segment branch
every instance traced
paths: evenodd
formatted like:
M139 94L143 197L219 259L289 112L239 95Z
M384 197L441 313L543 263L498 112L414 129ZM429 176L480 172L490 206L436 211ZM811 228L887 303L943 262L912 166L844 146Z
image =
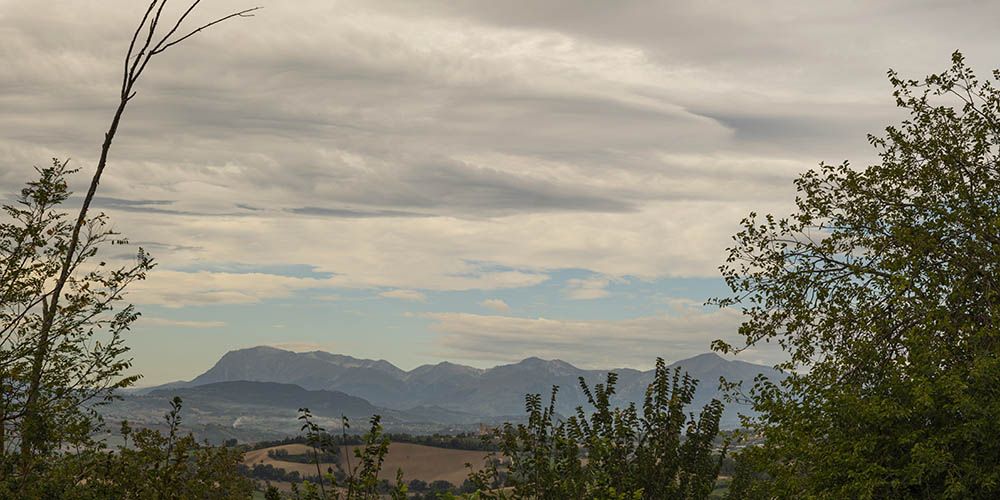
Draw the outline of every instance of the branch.
M205 29L222 22L235 17L254 17L253 12L261 9L263 7L254 7L228 15L206 24L192 31L180 38L174 41L161 46L158 45L151 53L151 56L162 52L168 48L179 43ZM165 37L161 42L161 44L166 41Z
M150 14L155 7L158 0L153 0L148 7L131 40L124 62L124 71L122 83L122 98L126 96L125 90L128 82L130 73L129 66L129 62L132 58L133 51L138 37Z
M24 407L25 426L29 428L41 428L44 409L38 403L41 387L43 369L49 356L53 339L53 327L60 311L59 302L63 290L77 264L75 258L80 245L81 231L86 223L88 211L96 193L108 159L111 146L127 104L135 94L132 89L152 56L178 43L211 26L235 17L250 17L252 12L260 8L247 9L216 20L203 26L172 42L166 43L166 38L150 49L162 12L168 0L152 0L133 36L126 56L120 101L105 135L97 165L88 189L78 213L51 295L51 301L43 304L43 313L36 346L32 358L27 384L27 395ZM29 435L22 435L20 444L21 456L20 473L25 476L34 467L35 455L34 450L45 438L33 432ZM148 32L133 62L129 65L129 58L133 55L142 29L148 25ZM194 0L194 4L182 15L182 21L200 0ZM176 24L170 33L177 29Z

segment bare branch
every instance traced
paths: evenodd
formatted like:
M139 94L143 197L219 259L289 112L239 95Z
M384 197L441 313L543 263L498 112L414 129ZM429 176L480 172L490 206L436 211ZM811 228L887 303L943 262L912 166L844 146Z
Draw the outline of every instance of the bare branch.
M157 44L153 49L153 53L157 53L158 50L162 50L161 48L167 41L177 30L190 13L197 7L201 0L195 0L188 8L178 19L173 27Z
M125 97L125 89L130 76L129 63L131 59L138 36L154 8L159 0L153 0L148 7L131 40L124 62L124 71L122 85L122 96Z
M152 45L167 0L151 0L131 40L124 64L124 71L119 103L105 134L96 168L72 229L54 286L50 293L51 301L46 301L43 297L41 323L39 327L37 343L33 350L27 384L22 427L32 429L40 428L43 409L39 404L43 370L49 359L52 345L57 341L58 332L53 331L53 326L58 326L57 317L60 313L59 301L63 290L78 264L77 257L85 257L87 244L81 241L81 233L88 220L87 215L106 167L111 146L128 102L135 96L134 85L153 56L207 28L234 17L251 17L258 7L237 12L208 23L173 41L167 41L176 31L181 23L201 0L195 0L167 35L156 44ZM35 465L35 449L43 438L32 430L31 434L22 435L19 444L21 454L20 473L25 476ZM140 34L144 28L149 28L146 35L140 43ZM80 250L81 242L85 250Z
M253 7L255 8L245 9L245 10L228 15L206 24L188 33L188 34L153 51L152 54L156 54L162 52L168 48L179 43L205 29L214 25L235 17L254 17L253 12L261 9L263 7Z

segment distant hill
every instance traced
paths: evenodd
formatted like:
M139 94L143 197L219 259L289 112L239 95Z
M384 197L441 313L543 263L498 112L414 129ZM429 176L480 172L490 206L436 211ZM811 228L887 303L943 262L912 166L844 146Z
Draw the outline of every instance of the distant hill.
M467 420L477 416L494 418L522 414L525 394L534 393L548 394L554 385L560 387L557 409L560 413L569 414L586 401L577 381L582 377L591 385L604 381L607 371L615 371L619 376L617 404L641 403L647 386L652 380L654 372L630 369L584 370L560 360L545 360L532 357L516 363L481 369L445 362L404 371L384 360L369 360L318 351L299 353L262 346L228 352L210 369L189 382L176 382L148 390L149 394L184 394L191 389L213 385L220 397L240 397L243 402L265 397L276 403L320 407L315 403L292 403L299 398L324 398L333 396L312 394L312 391L333 391L342 397L355 396L372 405L402 412L410 410L427 418L440 418L445 414ZM725 359L710 353L675 362L669 368L679 367L700 381L693 406L701 407L713 398L721 398L718 389L719 377L751 384L759 373L779 380L783 375L769 367ZM738 423L737 414L750 409L728 406L723 419L724 427L735 427ZM277 386L217 386L221 382L265 382L300 386L296 388ZM273 394L287 390L288 396ZM223 392L248 394L239 396Z
M228 352L210 369L184 386L197 386L217 382L242 380L253 381L291 383L309 389L344 390L341 388L350 388L349 394L360 396L371 401L388 401L400 397L403 386L400 382L407 373L384 360L367 360L319 351L300 353L262 346Z
M308 390L296 385L271 382L228 381L183 388L169 388L153 390L145 396L152 398L180 396L186 405L202 407L227 404L295 409L302 407L306 407L315 412L327 412L332 411L349 416L369 416L381 410L364 399L346 394L340 391Z
M121 400L96 408L110 424L128 419L133 426L163 428L165 413L170 409L170 401L177 395L183 400L182 428L195 434L198 438L220 443L233 437L244 443L299 435L301 422L297 420L299 408L309 408L318 423L330 431L339 431L342 416L350 417L352 432L365 432L370 417L375 414L381 415L383 423L389 432L425 433L471 431L477 429L480 423L495 424L501 420L435 406L420 406L405 410L379 407L362 398L337 391L309 390L293 384L251 381L226 381L179 388L175 383L141 393L124 394Z

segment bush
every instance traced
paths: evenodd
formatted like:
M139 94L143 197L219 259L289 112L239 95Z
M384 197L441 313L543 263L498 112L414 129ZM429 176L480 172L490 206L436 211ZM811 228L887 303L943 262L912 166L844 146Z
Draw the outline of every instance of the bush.
M493 437L499 444L500 452L489 456L485 470L470 474L470 480L479 491L472 496L484 499L522 499L606 498L615 499L687 499L706 498L713 490L726 446L719 450L712 449L723 409L723 404L715 399L703 408L699 418L688 418L684 412L693 399L697 382L677 369L670 375L662 359L657 359L654 382L648 387L641 414L633 404L624 409L611 407L610 398L615 392L616 374L609 373L605 384L597 384L592 391L581 377L580 384L592 408L589 414L581 408L568 419L558 421L554 409L558 388L554 386L548 407L542 407L540 394L526 396L527 424L507 424L495 431Z

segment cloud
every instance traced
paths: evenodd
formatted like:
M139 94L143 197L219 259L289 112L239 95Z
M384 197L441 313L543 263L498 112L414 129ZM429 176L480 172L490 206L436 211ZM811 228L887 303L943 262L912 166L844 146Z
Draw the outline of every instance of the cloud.
M796 5L780 2L734 6L629 0L621 3L449 1L304 0L274 3L253 19L219 25L153 60L118 134L97 203L132 241L162 242L154 251L161 265L142 286L152 304L247 303L313 288L459 290L527 287L544 282L554 269L584 269L609 278L714 277L738 221L749 211L783 213L792 205L794 174L823 160L871 158L865 135L898 117L883 78L888 66L914 77L943 68L955 46L964 48L975 66L1000 58L1000 35L992 24L1000 7L986 2L901 9L901 3ZM94 165L117 91L121 53L143 6L128 0L100 2L5 0L0 18L0 89L0 191L13 194L47 158L72 156L84 174L73 181L78 193ZM334 275L327 281L261 275L259 284L237 276L176 274L196 263L232 263L256 267L303 263ZM566 292L572 298L595 298L608 287L581 282ZM242 6L238 0L219 0L198 13L204 18Z
M366 211L340 208L306 207L288 209L288 211L295 214L347 218L391 217L419 217L426 216L418 213L392 210L386 210Z
M689 310L622 320L586 320L530 318L462 313L424 313L423 317L433 320L430 329L438 334L434 344L437 354L446 359L474 360L480 362L514 362L528 355L546 358L556 358L587 367L648 367L659 357L675 360L709 351L711 341L719 338L735 341L742 314L732 310ZM774 352L760 349L745 356L758 361L777 359Z
M501 299L492 298L490 299L486 299L480 302L479 305L485 308L493 310L497 312L509 312L511 308L506 302Z
M670 203L651 204L637 214L524 214L488 221L446 218L420 218L401 223L393 219L337 220L268 216L234 219L223 217L161 218L150 214L124 213L115 216L117 226L127 228L132 241L191 242L175 248L153 249L154 257L176 269L213 263L240 262L244 268L271 268L295 263L311 265L315 272L332 275L327 281L293 281L281 289L326 287L419 289L426 290L483 290L534 286L548 280L550 269L588 269L603 276L633 276L647 278L667 276L712 276L725 256L725 248L743 211L722 203ZM143 286L171 286L169 282L185 276L158 267ZM224 280L212 280L214 287L226 287ZM206 235L193 241L189 234Z
M704 202L723 206L714 212L737 220L745 211L741 201L779 193L802 156L766 154L733 151L734 122L688 105L689 94L714 78L651 59L648 49L629 40L607 41L562 28L466 21L455 11L415 18L404 3L385 7L350 1L333 6L320 2L273 5L263 15L200 34L154 61L124 122L97 202L132 240L165 242L155 253L162 265L179 270L194 263L311 264L337 275L334 286L454 290L528 286L544 281L549 270L573 267L608 275L637 274L645 276L715 274L712 248L724 242L730 223L699 230L701 239L690 240L692 215ZM0 107L0 190L13 192L46 157L73 155L86 174L95 161L98 140L114 98L120 50L138 11L130 2L109 3L100 14L74 2L35 3L11 0L0 23L5 39L0 55L7 69L0 77L0 87L7 89ZM218 281L195 294L213 302L245 302L313 286L266 277L266 290L243 292ZM735 160L754 163L754 170L726 167ZM487 274L470 261L506 269ZM175 304L184 302L178 289L164 298ZM224 11L239 3L224 1L210 8ZM715 166L707 169L706 151L715 154ZM181 277L151 274L181 285ZM41 34L72 33L72 40Z
M137 323L139 327L146 326L156 326L177 328L198 329L206 329L223 328L227 326L227 323L223 321L204 321L178 320L159 317L141 316Z
M321 292L327 290L342 288L371 288L416 283L427 279L425 274L406 274L374 279L355 274L335 274L328 278L301 277L259 272L182 271L156 267L146 279L130 286L127 299L136 304L153 304L173 308L198 305L235 304L259 303L267 300L288 298L301 291L312 290L321 291L313 299L327 302L343 300L341 295ZM454 267L457 273L436 284L432 289L483 290L532 286L547 280L547 276L539 273L515 271L498 271L471 264ZM394 289L378 293L381 297L400 300L425 301L427 296L422 292L410 289Z
M378 295L385 298L399 299L398 300L422 302L426 301L426 296L424 293L414 290L396 289L382 292Z
M611 279L604 277L595 277L597 278L579 279L571 279L567 280L567 286L564 290L564 295L568 298L575 300L588 300L606 297L611 293L606 289L611 283Z
M286 297L299 290L328 286L325 280L308 278L297 278L278 275L258 273L230 273L202 271L198 272L184 272L156 269L148 280L135 283L130 289L128 300L139 304L154 304L170 307L179 307L192 305L256 303L268 299Z

